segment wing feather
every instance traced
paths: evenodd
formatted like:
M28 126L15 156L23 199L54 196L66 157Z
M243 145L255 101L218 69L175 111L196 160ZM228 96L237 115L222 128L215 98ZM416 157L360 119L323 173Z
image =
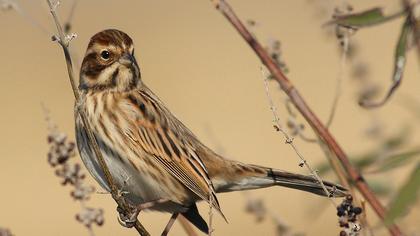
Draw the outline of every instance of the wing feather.
M198 140L195 135L178 120L147 87L143 86L141 89L128 95L127 99L130 104L136 107L142 116L138 118L137 125L136 136L141 140L131 137L130 139L134 142L152 157L155 157L156 162L160 165L187 188L197 195L201 199L210 203L222 214L219 203L216 197L214 188L204 164L197 153L198 146L202 145Z

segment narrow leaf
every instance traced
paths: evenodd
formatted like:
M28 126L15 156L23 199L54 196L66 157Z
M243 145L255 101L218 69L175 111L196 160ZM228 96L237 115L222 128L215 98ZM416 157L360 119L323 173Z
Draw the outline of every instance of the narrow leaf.
M368 183L374 193L379 196L387 196L391 193L393 188L388 182L379 180L369 180Z
M401 188L389 207L389 210L385 222L386 224L390 224L397 218L401 216L408 210L409 206L415 202L420 188L420 162L418 162L415 169L413 171L405 184Z
M384 15L382 9L380 8L374 8L362 12L351 14L343 15L338 17L332 21L328 22L327 25L333 24L337 24L345 27L354 28L358 28L380 24L400 16L405 12L400 12L387 16Z
M392 84L387 94L381 101L377 102L371 102L363 100L359 102L360 105L367 108L379 107L386 103L401 83L403 77L403 73L406 62L406 56L407 42L408 36L411 31L411 25L408 16L402 28L400 36L398 42L396 46L394 60L394 71L392 79Z
M407 127L403 127L400 132L394 135L383 140L377 148L368 152L350 157L350 161L359 169L363 171L367 168L378 162L378 161L383 155L383 149L394 152L398 150L407 140L410 134L411 129ZM318 165L315 168L320 175L324 175L332 170L329 162L325 161ZM419 149L415 149L411 152L415 152L416 150L420 151L420 147ZM396 154L395 156L401 155L403 154ZM390 156L390 158L394 157L394 156Z
M379 163L379 167L371 171L368 172L371 173L375 173L388 171L396 168L408 163L413 160L420 155L420 149L417 149L410 151L393 155L392 155L388 157L381 163Z

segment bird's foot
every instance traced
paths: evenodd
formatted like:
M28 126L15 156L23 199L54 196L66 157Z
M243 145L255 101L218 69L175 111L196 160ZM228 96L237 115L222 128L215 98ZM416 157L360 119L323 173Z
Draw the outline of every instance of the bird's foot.
M129 206L130 209L126 210L122 209L119 205L117 208L119 215L118 221L123 227L130 228L134 227L136 223L137 219L138 216L141 210L138 210L134 207Z
M118 206L117 209L119 216L118 220L120 224L124 227L131 228L135 226L139 213L143 210L153 207L158 204L168 202L170 201L166 199L158 199L152 201L143 203L136 206L129 204L128 208L130 209L126 210L125 210Z

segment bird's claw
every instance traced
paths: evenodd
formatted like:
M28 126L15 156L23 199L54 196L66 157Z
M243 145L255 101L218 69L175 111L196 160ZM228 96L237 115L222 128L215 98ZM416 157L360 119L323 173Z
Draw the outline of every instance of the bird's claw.
M126 211L118 206L117 209L117 210L119 214L118 221L123 227L130 228L134 227L136 223L138 215L139 215L140 211L140 210L135 209L135 208L128 211Z
M124 227L131 228L135 226L139 213L143 210L153 207L158 204L169 202L169 200L165 199L159 199L143 203L136 206L134 206L130 205L128 210L125 210L118 206L117 211L119 214L118 220L120 224Z

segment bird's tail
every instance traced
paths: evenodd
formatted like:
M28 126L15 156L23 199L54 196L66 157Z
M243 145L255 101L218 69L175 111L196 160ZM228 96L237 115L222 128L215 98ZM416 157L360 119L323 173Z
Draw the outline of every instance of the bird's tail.
M184 217L201 231L206 234L210 231L206 222L199 213L197 208L196 204L194 204L189 207L188 211L181 213Z
M313 176L309 176L297 174L275 169L254 165L245 164L229 160L229 167L216 173L213 173L212 179L216 192L225 192L238 191L263 188L274 186L281 186L301 190L323 196L342 197L347 194L347 190L341 186L327 181L323 181L323 184L328 192L328 195L321 185Z

